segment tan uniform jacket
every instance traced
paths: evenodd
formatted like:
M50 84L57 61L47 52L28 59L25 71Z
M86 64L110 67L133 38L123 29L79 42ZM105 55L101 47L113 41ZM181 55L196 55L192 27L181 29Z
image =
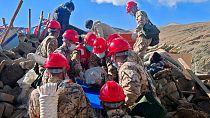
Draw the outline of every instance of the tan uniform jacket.
M109 35L116 33L118 32L110 26L106 24L99 21L95 21L91 30L97 34L99 36L97 37L102 37L106 39Z
M126 106L128 107L133 105L137 99L141 94L143 92L145 92L149 90L147 78L147 75L146 75L142 65L140 64L143 62L136 62L137 60L141 60L136 58L138 58L137 54L136 54L132 51L130 51L126 62L122 64L119 68L118 74L119 76L119 83L122 87L126 96L125 101Z
M53 36L47 36L41 43L38 47L36 51L37 54L43 57L47 58L49 55L49 54L53 52L58 48L58 44L57 39Z
M135 16L136 18L137 26L136 28L137 38L133 46L134 51L138 53L141 57L142 59L144 55L145 54L147 49L151 42L151 39L146 39L144 35L142 33L142 29L145 24L149 22L148 16L147 16L146 12L142 11L137 11Z

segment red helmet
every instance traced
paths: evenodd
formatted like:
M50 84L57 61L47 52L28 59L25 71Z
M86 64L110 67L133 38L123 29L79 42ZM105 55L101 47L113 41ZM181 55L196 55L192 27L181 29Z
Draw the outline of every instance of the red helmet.
M137 3L133 1L129 1L126 6L126 9L127 13L131 12L131 11L134 5L135 7L137 5Z
M112 40L116 38L120 38L121 36L118 34L112 34L108 36L107 39L107 45L109 46Z
M68 66L68 62L66 58L66 57L58 53L51 53L48 57L44 65L44 68L65 68L67 70L71 69L70 68L69 64Z
M100 37L101 38L96 38L93 43L93 53L97 54L105 52L106 48L107 48L106 41L105 39Z
M109 81L105 83L102 87L100 91L99 99L104 102L112 102L110 103L115 102L120 102L125 100L125 95L123 91L123 89L119 84L114 81Z
M73 41L73 43L75 43L79 42L78 33L74 30L66 30L63 35L62 35L64 39L67 39Z
M53 29L60 29L61 31L61 26L59 22L55 20L54 20L50 21L50 22L48 26L48 28Z
M94 34L96 33L90 32L89 33L88 32L84 38L87 43L89 46L93 46L93 44L94 40L98 37Z
M108 54L109 52L108 56L109 55L112 53L120 52L128 50L131 48L130 44L127 42L128 41L123 38L117 38L113 40L110 44L108 48Z

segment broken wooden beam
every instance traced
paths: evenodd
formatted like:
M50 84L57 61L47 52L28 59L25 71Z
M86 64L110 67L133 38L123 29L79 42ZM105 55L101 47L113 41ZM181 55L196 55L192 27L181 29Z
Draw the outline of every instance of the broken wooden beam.
M204 84L193 72L190 68L182 58L178 58L178 60L184 67L195 81L202 89L203 91L204 89L204 92L208 95L206 96L210 97L210 91L209 90Z

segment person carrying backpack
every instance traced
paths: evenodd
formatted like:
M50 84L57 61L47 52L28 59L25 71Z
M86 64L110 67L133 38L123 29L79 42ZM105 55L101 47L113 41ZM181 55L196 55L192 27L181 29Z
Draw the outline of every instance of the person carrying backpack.
M126 6L126 9L127 13L128 13L136 18L137 25L136 30L137 38L133 47L134 50L142 59L144 55L145 54L148 47L151 46L157 45L159 42L159 35L160 31L159 30L156 26L152 24L148 17L146 12L144 11L139 10L137 6L137 3L133 1L129 1Z

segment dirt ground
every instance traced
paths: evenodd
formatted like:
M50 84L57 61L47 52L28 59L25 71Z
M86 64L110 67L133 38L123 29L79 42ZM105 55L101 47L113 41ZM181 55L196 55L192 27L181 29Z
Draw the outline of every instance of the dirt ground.
M210 73L210 22L205 22L207 23L196 23L184 25L180 25L176 24L170 25L163 27L160 28L161 31L160 36L160 42L161 44L166 43L166 45L170 45L180 50L178 52L190 53L193 57L192 66L192 70L195 71L195 70L200 73Z

